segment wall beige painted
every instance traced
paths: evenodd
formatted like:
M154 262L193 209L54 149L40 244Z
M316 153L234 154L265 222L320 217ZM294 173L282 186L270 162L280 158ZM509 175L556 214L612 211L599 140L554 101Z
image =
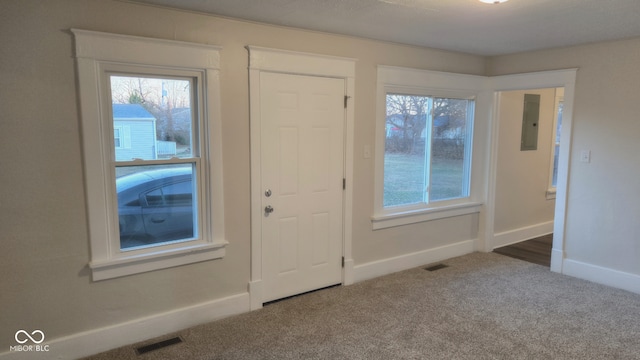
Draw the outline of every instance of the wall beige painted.
M460 217L372 232L370 218L373 206L373 159L363 159L361 148L374 144L376 65L381 64L481 75L485 72L485 59L481 57L250 23L111 0L10 0L0 3L0 108L2 112L0 123L0 226L1 232L0 353L13 343L13 335L19 329L43 329L49 340L187 306L246 292L250 268L250 188L248 67L246 45L253 45L356 58L355 139L353 239L353 255L356 265L475 238L479 221L476 215ZM226 238L230 242L224 259L92 283L87 265L89 254L74 55L71 28L221 45L221 66Z
M491 75L498 75L567 68L578 68L574 94L573 125L568 187L566 225L564 241L567 259L640 276L640 188L638 180L640 176L640 163L637 158L640 153L640 103L637 98L640 81L640 38L626 40L489 58L487 69ZM579 156L582 150L591 150L591 163L580 162Z
M551 153L551 147L555 101L555 88L520 91L508 91L500 93L499 108L499 137L496 185L495 216L494 232L499 233L514 230L547 222L553 221L555 200L547 200L546 193L548 189ZM538 131L538 143L537 150L520 151L523 110L525 94L540 94L540 107Z

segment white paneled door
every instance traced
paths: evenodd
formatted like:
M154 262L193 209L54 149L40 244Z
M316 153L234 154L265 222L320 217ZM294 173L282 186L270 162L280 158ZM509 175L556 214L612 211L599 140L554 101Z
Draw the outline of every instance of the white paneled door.
M262 231L263 301L269 301L340 283L342 279L344 143L345 113L344 108L345 84L343 79L262 72L260 76L261 170L262 192Z

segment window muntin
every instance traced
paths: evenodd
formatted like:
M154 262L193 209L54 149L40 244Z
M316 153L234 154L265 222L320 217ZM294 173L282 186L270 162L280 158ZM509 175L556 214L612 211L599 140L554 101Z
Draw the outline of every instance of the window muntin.
M471 141L474 99L431 96L386 92L386 111L385 134L383 201L383 208L419 205L440 201L469 197Z

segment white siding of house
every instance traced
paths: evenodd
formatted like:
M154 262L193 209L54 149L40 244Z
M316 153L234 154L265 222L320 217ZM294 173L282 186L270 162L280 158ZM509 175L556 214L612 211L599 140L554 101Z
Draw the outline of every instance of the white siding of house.
M121 147L115 149L116 161L127 161L135 158L146 159L156 159L155 146L156 146L155 131L155 119L119 119L114 121L114 128L121 128Z

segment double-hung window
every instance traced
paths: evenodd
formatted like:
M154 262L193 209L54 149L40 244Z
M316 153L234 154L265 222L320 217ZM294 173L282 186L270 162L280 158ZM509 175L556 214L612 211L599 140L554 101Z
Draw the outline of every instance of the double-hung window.
M477 93L482 89L482 78L462 75L430 72L399 68L380 67L378 71L378 114L377 119L375 208L373 219L373 229L406 224L478 211L478 204L471 201L471 175L473 128Z
M79 79L89 225L93 279L99 280L223 257L225 245L223 223L221 144L219 111L218 48L204 45L92 32L73 29L76 41L76 53Z

